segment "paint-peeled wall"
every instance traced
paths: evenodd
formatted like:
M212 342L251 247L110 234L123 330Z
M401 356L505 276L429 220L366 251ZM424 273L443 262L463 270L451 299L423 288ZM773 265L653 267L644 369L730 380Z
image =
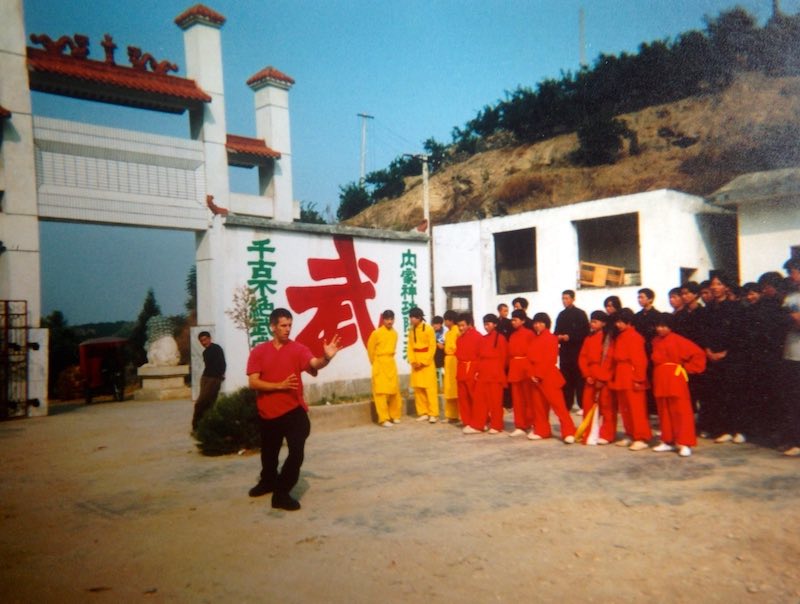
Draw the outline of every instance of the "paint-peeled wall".
M226 382L227 391L246 385L246 362L250 347L270 339L268 320L270 313L277 307L289 308L293 315L292 339L307 345L316 354L321 356L323 341L330 341L336 333L341 339L342 349L332 363L315 377L303 376L307 397L310 401L323 397L363 395L370 391L370 368L365 347L370 334L380 323L380 314L387 309L394 310L399 338L397 360L400 373L409 373L404 357L404 329L409 309L417 305L429 314L430 271L426 242L420 238L369 238L325 232L304 232L300 230L238 228L229 226L225 228L226 286L224 311L226 341L224 345L229 367ZM235 324L231 314L236 308L234 293L248 287L255 295L255 306L251 314L252 324L247 332Z

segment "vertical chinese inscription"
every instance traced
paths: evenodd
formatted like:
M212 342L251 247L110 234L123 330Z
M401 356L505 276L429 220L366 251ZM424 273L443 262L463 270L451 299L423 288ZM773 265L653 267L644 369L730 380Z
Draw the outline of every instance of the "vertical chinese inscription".
M403 323L404 333L408 331L409 327L409 319L408 314L409 310L417 305L415 299L417 292L417 278L416 274L417 260L417 256L409 249L402 253L400 266L402 287L401 292L401 298L402 304L401 311L403 318ZM403 337L403 358L407 358L407 339Z
M269 316L274 308L274 303L270 297L276 294L277 281L272 274L277 262L272 259L275 249L268 238L264 240L254 241L246 249L256 258L247 262L250 269L250 277L246 284L255 293L256 301L252 309L252 325L249 335L251 348L256 345L270 339L271 335L269 328Z

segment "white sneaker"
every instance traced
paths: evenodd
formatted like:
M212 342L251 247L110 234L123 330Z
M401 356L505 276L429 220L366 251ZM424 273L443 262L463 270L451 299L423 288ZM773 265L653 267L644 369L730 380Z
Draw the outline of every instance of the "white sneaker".
M492 435L501 433L500 432L500 431L493 428L492 428L488 430L488 434L492 434Z
M741 433L736 433L733 437L732 442L737 444L741 444L746 443L746 439L747 440L745 435Z
M399 418L398 418L390 420L395 424L397 424L401 423L401 419Z
M509 433L508 434L509 437L516 437L523 436L527 433L524 430L517 428L515 430Z
M622 447L626 447L630 446L631 442L632 441L628 438L624 438L617 440L615 443L616 446Z
M573 435L569 435L564 438L563 441L566 444L574 444L575 440L575 438Z
M422 422L426 421L430 419L428 415L421 415L416 418L416 421L421 422Z
M783 455L791 457L795 457L800 456L800 447L795 446L790 448L783 452Z
M728 433L726 433L721 435L714 440L715 443L720 444L729 442L733 440L733 436Z
M532 431L528 434L527 438L530 440L542 440L541 436Z
M609 443L609 441L603 438L598 438L597 443L599 445L608 445Z
M658 445L652 448L654 449L651 449L655 452L670 452L675 450L675 447L669 444L663 442Z
M482 432L468 425L462 429L462 433L465 434L479 434Z
M690 447L688 446L681 446L678 453L680 457L688 457L692 455L692 451Z
M386 428L391 427L395 426L394 425L391 421L386 421L380 424L381 426Z
M644 450L649 448L648 444L644 441L639 440L635 441L629 446L629 450L634 451L639 451Z
M428 421L429 421L430 424L434 424L438 422L438 418L431 416Z

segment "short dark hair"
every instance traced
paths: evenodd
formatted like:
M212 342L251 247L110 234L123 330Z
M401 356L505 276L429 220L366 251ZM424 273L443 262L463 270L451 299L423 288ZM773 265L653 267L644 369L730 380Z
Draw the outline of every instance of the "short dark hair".
M442 324L444 320L442 316L437 315L433 317L431 321L431 324Z
M394 319L395 315L393 311L391 310L384 310L381 315L382 319Z
M466 322L470 326L474 325L474 320L472 314L468 312L463 312L458 315L457 322L461 322L462 321Z
M287 309L279 307L274 309L270 315L269 320L270 325L276 325L280 318L293 319L291 312Z
M655 326L664 326L672 330L675 322L674 315L666 312L662 312L657 315L655 319Z
M762 289L761 285L755 282L748 282L743 285L741 289L745 292L751 292L761 293Z
M424 312L418 307L412 307L408 312L409 317L420 319L424 319Z
M738 285L736 281L734 280L722 270L715 270L710 271L709 276L709 286L711 281L715 278L719 280L722 284L730 288Z
M528 318L524 310L520 309L515 309L511 314L511 318L516 318L524 321Z
M758 282L762 287L766 286L770 286L776 289L780 288L783 283L784 278L779 272L775 271L771 271L763 274L758 278Z
M497 324L499 321L498 316L492 313L490 313L483 316L483 322L486 323L492 323Z
M528 302L526 298L522 297L517 297L512 300L512 306L517 304L518 303L523 309L527 309L528 307Z
M701 286L697 282L693 281L687 281L682 284L680 288L682 290L686 289L686 290L695 295L699 295L701 290Z
M653 300L655 298L655 294L653 290L649 288L641 288L643 289L639 289L637 293L642 294L644 294L649 300Z
M203 337L207 337L211 338L211 336L210 332L206 331L201 331L198 335L198 340L202 339Z
M551 320L548 314L543 312L539 312L534 315L533 320L534 323L539 322L544 323L549 330L551 324Z
M604 311L600 310L596 310L591 313L590 318L592 320L597 320L601 321L605 323L608 319L608 315Z
M451 309L448 310L444 312L443 319L446 321L450 320L448 321L456 322L458 319L458 314L455 310Z
M633 323L635 315L633 311L629 308L623 308L615 314L615 320L622 322L629 325Z
M784 263L783 268L788 271L792 270L792 269L796 270L800 270L800 257L791 257Z
M498 304L496 309L499 312L501 308L508 308L508 305L505 303L501 303L499 304Z
M670 297L674 295L676 296L680 296L681 292L681 288L679 287L675 287L671 289L670 289L668 293L668 297Z
M710 287L710 280L703 280L699 285L700 290L707 289Z
M573 300L576 298L576 294L574 290L569 289L562 291L562 296L565 295L566 295L570 296Z

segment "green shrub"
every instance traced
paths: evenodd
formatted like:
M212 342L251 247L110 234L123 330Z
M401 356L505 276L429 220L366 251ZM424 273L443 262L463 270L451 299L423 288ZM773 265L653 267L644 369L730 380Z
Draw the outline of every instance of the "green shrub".
M204 415L199 424L195 434L200 451L205 455L214 456L235 453L243 449L254 449L260 447L260 437L255 392L248 388L242 388L238 391L220 396L212 408Z

